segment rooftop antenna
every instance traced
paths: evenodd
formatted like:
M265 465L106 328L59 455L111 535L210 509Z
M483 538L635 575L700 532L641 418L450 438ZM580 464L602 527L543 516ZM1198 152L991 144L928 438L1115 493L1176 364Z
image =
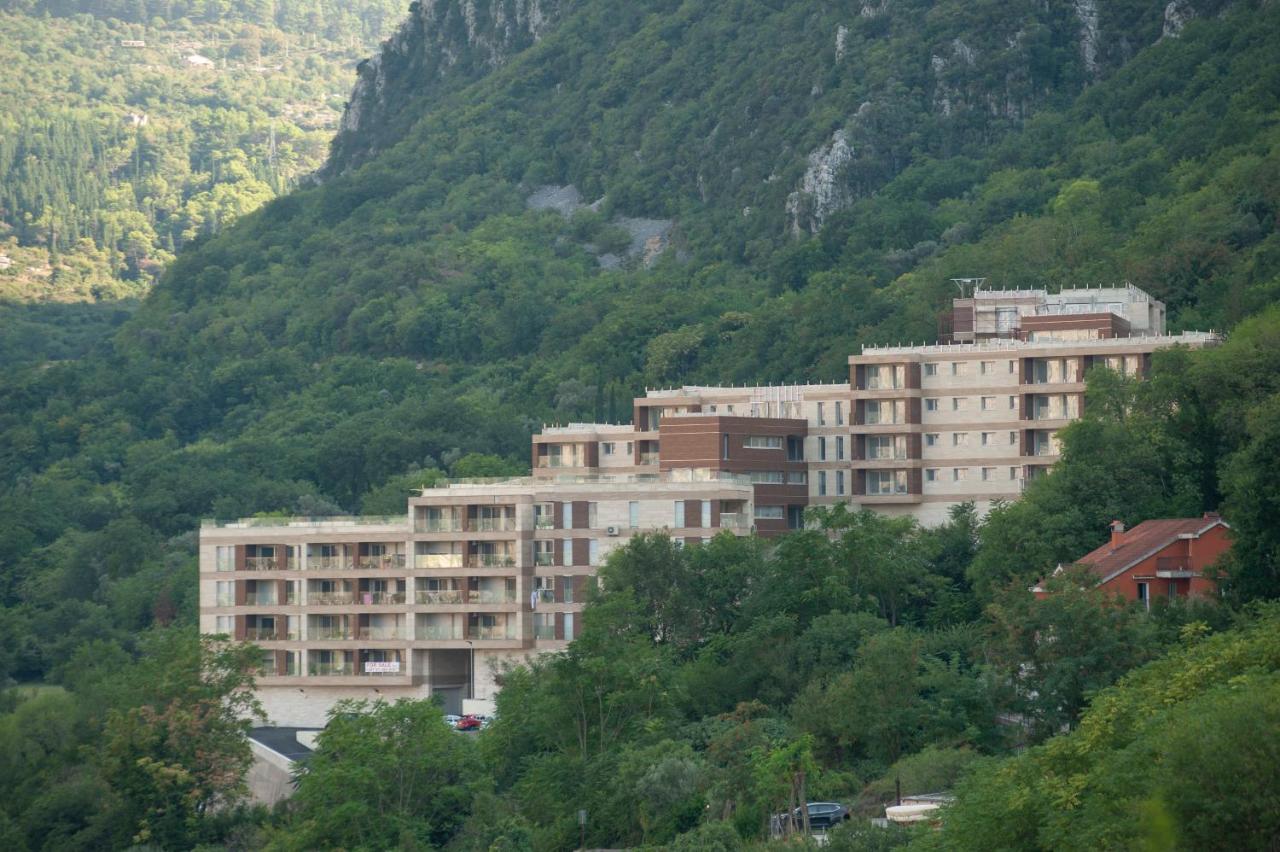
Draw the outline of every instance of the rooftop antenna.
M966 298L966 288L971 288L970 292L975 295L980 291L983 284L986 280L985 276L976 278L971 277L969 278L954 278L950 279L958 288L960 294L960 298Z

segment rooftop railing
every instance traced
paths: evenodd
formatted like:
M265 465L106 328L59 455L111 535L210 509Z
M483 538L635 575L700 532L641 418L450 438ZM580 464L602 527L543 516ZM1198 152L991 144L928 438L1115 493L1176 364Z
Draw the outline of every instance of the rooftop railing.
M1134 335L1129 337L1099 338L1084 340L1048 340L1031 342L1004 338L979 341L968 343L940 344L919 344L888 346L864 345L861 350L863 355L925 354L1003 352L1014 352L1023 350L1087 348L1121 349L1136 346L1206 345L1219 343L1224 338L1219 334L1211 330L1207 332L1190 331L1169 335Z
M204 519L201 523L201 528L218 528L227 529L250 528L295 527L341 527L364 526L387 526L404 527L408 519L403 515L381 516L305 516L283 517L259 517L228 520Z

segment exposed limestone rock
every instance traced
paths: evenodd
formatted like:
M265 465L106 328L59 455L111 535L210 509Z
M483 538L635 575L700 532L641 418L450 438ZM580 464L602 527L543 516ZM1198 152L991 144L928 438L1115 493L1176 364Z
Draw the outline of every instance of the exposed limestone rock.
M526 199L526 207L535 210L554 210L563 216L570 217L575 212L583 207L581 196L577 188L570 184L563 186L548 185L539 187Z
M1196 14L1195 10L1187 0L1172 0L1165 6L1164 13L1161 39L1178 37L1185 26Z
M843 60L846 52L846 43L849 30L845 25L839 25L836 30L835 43L835 59L837 63Z
M808 154L808 165L797 189L788 196L785 209L789 220L791 233L798 238L805 231L817 233L827 218L849 203L849 194L840 181L840 174L852 159L853 154L844 129L833 132L831 142Z
M1081 24L1080 31L1080 47L1083 64L1089 76L1096 76L1099 69L1098 55L1099 45L1099 16L1096 0L1073 0L1074 11Z
M860 11L861 18L872 18L880 16L888 11L889 4L889 0L881 0L877 3L865 2Z

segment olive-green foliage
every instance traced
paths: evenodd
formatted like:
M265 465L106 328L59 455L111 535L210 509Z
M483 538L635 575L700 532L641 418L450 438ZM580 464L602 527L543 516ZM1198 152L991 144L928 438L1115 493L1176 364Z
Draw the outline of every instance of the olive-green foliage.
M1078 729L1018 756L984 765L957 788L958 801L944 813L942 834L921 847L956 849L1129 849L1174 834L1178 848L1268 849L1278 831L1276 705L1280 659L1280 612L1272 605L1256 609L1238 629L1201 639L1189 638L1190 645L1138 670L1094 698Z

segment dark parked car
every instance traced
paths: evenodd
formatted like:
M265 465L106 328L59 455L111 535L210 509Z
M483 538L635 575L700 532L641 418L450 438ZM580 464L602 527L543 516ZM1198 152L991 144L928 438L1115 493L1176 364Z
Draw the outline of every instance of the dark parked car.
M808 802L807 806L810 828L814 830L826 830L839 825L850 819L849 809L844 805L833 802ZM801 828L803 818L801 811L797 808L792 816L796 826Z

